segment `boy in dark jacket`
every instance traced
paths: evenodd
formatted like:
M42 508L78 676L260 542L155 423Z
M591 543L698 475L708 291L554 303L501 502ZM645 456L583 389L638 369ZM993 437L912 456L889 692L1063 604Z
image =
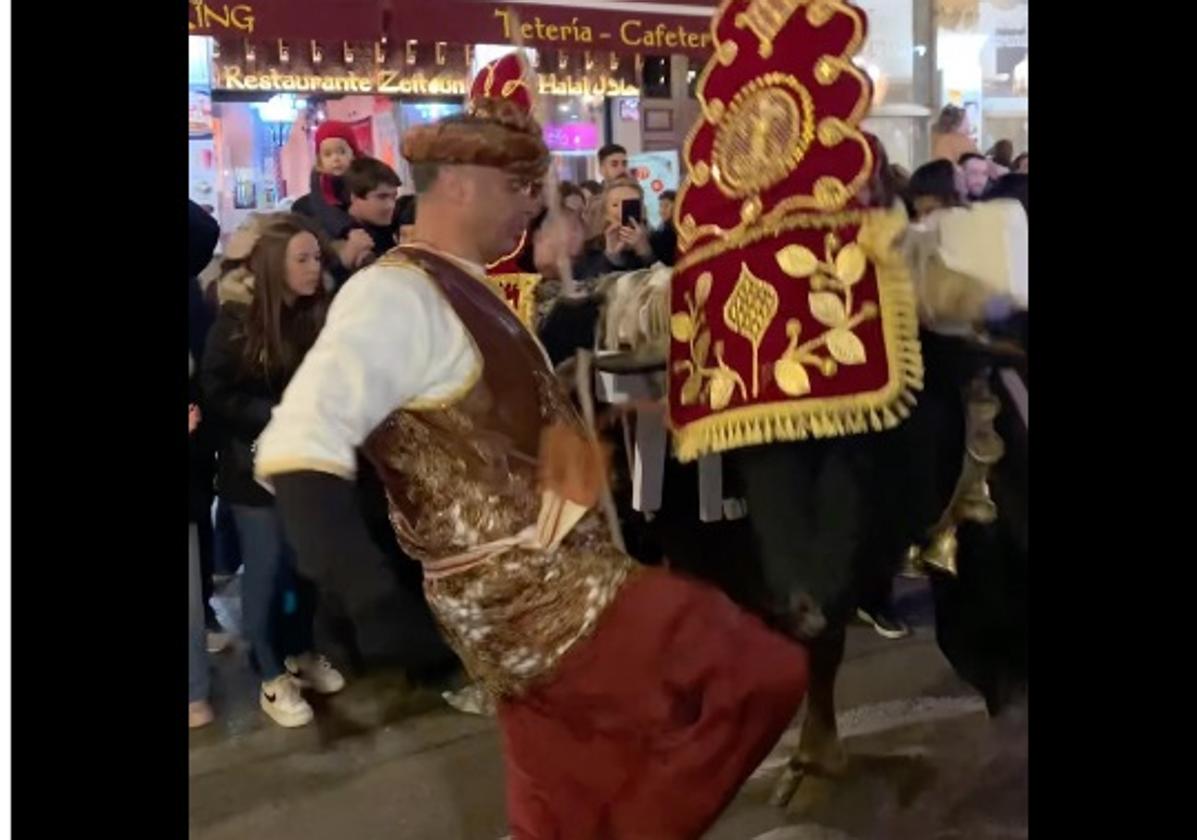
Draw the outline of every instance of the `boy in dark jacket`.
M382 256L396 246L396 235L399 225L397 209L398 191L401 184L400 178L391 167L379 160L369 157L359 157L351 163L344 177L344 184L349 199L348 214L355 229L364 231L370 235L373 245L370 255L366 259L367 263Z

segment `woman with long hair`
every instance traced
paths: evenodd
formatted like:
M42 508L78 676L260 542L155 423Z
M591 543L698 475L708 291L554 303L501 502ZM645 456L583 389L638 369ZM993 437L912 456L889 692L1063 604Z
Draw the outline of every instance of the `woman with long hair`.
M344 688L344 677L311 648L315 597L312 585L296 574L292 551L287 544L271 495L253 479L255 445L288 383L323 327L328 301L324 269L330 254L315 224L293 213L260 218L233 236L226 251L226 272L220 282L221 310L206 345L202 369L202 383L211 420L218 426L219 456L217 483L219 495L232 506L245 566L242 595L246 637L261 678L260 706L277 723L285 727L303 726L312 720L313 711L300 692L303 686L325 695Z

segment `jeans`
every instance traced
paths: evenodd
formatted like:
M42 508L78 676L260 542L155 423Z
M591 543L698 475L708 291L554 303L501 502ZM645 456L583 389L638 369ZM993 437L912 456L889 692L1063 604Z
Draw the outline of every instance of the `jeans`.
M312 634L315 594L313 584L296 574L294 555L283 534L281 521L275 508L232 505L238 533L244 569L242 581L242 607L245 633L262 679L268 681L284 674L283 657L312 651ZM293 610L284 609L288 591L294 594Z
M189 702L207 701L210 690L210 681L208 655L206 649L206 634L198 527L192 523L189 529Z
M236 527L230 505L222 499L216 498L213 508L213 570L216 574L227 575L235 575L242 565L240 549Z

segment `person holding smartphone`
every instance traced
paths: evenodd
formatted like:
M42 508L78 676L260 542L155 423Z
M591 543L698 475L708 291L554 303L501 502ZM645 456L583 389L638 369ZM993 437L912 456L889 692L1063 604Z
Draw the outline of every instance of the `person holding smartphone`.
M610 272L636 270L650 266L656 261L650 241L650 232L644 217L643 189L631 177L619 177L607 183L598 204L593 208L590 227L591 238L575 269L575 278L579 280L591 280Z
M587 238L581 252L572 259L573 275L579 294L558 296L545 300L537 332L554 366L571 357L578 348L594 348L596 328L600 311L600 300L592 293L597 279L609 273L637 270L657 263L644 215L643 190L631 177L619 177L607 183L598 199L586 209L584 222ZM567 243L568 233L555 243L551 234L546 232L537 241L537 268L548 276L560 248L567 248L572 256L576 244Z

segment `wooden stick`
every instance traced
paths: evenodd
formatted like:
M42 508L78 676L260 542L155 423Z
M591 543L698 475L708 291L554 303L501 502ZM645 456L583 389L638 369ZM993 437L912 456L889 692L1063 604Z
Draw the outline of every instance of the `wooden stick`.
M579 348L576 352L577 362L575 372L575 382L587 431L593 445L597 446L596 423L593 390L592 352ZM626 553L626 546L624 542L616 508L607 475L603 473L601 477L600 504L614 545L622 552Z

